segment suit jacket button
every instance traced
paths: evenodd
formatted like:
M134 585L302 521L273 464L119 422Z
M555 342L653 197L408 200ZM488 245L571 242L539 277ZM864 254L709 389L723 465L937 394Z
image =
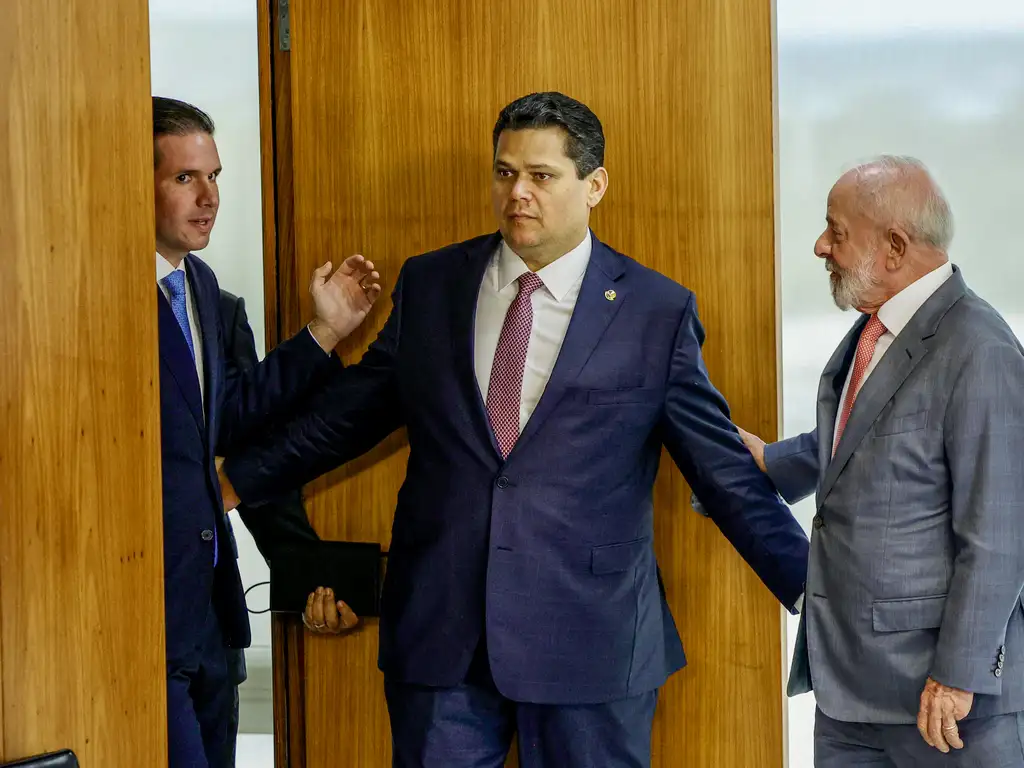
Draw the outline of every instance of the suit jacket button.
M994 676L998 678L1001 677L1002 672L1002 668L998 668L994 670Z
M509 483L508 477L503 476L497 478L496 484L499 489L504 489L508 487Z
M208 542L213 540L214 536L213 531L209 529L201 531L201 536L202 540Z
M821 515L815 515L812 521L813 527L816 529L821 529L824 525L824 521Z

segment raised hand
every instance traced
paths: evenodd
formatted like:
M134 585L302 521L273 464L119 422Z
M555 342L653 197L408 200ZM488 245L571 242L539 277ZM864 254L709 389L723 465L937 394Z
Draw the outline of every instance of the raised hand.
M316 318L308 327L323 349L329 351L363 322L381 292L380 276L374 269L373 263L358 254L347 258L339 268L331 274L332 262L328 262L313 272L309 288L315 305Z

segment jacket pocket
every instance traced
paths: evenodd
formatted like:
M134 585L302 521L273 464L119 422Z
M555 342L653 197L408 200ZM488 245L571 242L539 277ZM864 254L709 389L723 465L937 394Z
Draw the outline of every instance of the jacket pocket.
M650 546L650 537L646 537L627 542L600 546L592 548L591 570L593 574L599 575L623 572L635 566L642 556L643 552Z
M872 605L872 625L875 632L896 632L938 628L941 624L946 598L945 594L939 595L893 600L877 600Z
M877 425L874 432L875 436L892 435L907 433L924 429L927 425L929 411L923 410L918 412L889 418Z
M634 403L646 403L656 400L660 394L660 390L656 388L633 387L615 389L591 390L586 391L586 402L591 405L616 405Z

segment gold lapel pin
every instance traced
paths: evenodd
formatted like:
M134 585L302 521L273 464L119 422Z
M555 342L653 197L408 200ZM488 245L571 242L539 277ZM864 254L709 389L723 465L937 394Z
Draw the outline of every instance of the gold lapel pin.
M608 301L614 301L617 296L616 292L613 290L607 290L604 295Z

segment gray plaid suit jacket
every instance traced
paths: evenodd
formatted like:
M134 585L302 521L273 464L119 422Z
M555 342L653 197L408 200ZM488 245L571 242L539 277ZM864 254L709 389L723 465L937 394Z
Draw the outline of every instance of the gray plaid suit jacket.
M814 492L816 501L805 599L789 687L790 696L814 689L819 708L830 717L852 723L914 723L926 678L976 693L972 718L1024 710L1024 608L1020 602L1024 573L1024 352L1007 324L993 308L969 289L958 271L922 306L885 354L862 388L834 457L830 456L839 398L866 315L856 323L827 364L819 384L816 431L770 445L765 454L767 469L780 493L791 503Z

